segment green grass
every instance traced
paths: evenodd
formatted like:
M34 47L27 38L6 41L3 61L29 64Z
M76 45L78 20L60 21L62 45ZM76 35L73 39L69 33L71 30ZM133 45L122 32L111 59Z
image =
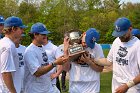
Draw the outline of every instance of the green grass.
M101 84L100 89L100 93L111 93L111 88L112 76L112 72L103 72L105 73L101 73L100 80L100 86ZM67 92L61 92L64 93L68 93L69 83L68 79L66 82L67 90ZM109 51L108 49L107 49L103 51L105 56L106 58Z
M104 49L103 52L104 52L104 56L107 57L109 50L108 49Z
M112 72L103 72L105 73L101 73L100 84L101 82L100 87L100 93L111 93L111 88L112 76Z

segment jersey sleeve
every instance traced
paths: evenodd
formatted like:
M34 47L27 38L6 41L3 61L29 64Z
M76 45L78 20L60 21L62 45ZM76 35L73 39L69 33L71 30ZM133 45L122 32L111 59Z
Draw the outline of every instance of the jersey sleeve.
M54 46L52 54L54 59L56 59L56 51L58 47L56 46Z
M104 58L104 55L101 45L98 44L98 52L96 54L96 58Z
M1 54L0 63L1 69L1 73L7 72L11 72L16 71L15 65L12 52L11 48L7 48L3 47L1 50Z
M27 66L29 70L32 75L36 72L41 65L40 66L39 61L36 55L37 54L32 51L29 51L25 53L24 57L25 61L25 65Z
M56 59L63 55L64 54L63 49L63 48L64 47L60 46L56 49L55 54Z

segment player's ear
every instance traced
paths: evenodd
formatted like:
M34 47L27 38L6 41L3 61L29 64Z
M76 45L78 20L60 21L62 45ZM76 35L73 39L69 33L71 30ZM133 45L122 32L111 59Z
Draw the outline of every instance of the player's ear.
M131 27L129 27L129 31L132 31L133 28Z
M11 27L11 28L13 32L17 30L17 27Z

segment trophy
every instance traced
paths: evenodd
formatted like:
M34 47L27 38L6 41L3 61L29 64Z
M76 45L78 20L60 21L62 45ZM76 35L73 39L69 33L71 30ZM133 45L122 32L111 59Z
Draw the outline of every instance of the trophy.
M68 36L70 40L69 44L70 44L68 49L69 57L70 57L72 61L74 61L78 60L79 56L83 53L85 53L85 50L81 43L81 39L82 37L80 32L78 31L74 31L76 32L70 32L68 35Z

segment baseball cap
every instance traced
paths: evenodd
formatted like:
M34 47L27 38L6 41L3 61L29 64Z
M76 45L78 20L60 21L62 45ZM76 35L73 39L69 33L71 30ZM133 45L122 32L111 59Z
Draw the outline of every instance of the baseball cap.
M12 16L10 17L9 17L5 20L4 25L5 29L7 27L14 27L27 28L27 26L23 25L22 21L23 20L18 17Z
M33 24L31 28L30 33L34 33L45 34L49 34L50 33L47 29L45 25L42 23L38 22L38 23Z
M100 37L99 32L97 32L95 28L91 28L87 30L86 33L85 41L88 47L91 47L89 48L93 49L95 45L95 41L96 43L98 41Z
M4 17L0 15L0 24L4 24Z
M138 29L132 29L132 35L136 36L134 35L140 35L140 30Z
M111 34L115 37L120 37L126 34L128 30L131 25L131 23L129 19L124 17L120 18L118 18L114 24L115 28L114 32Z

